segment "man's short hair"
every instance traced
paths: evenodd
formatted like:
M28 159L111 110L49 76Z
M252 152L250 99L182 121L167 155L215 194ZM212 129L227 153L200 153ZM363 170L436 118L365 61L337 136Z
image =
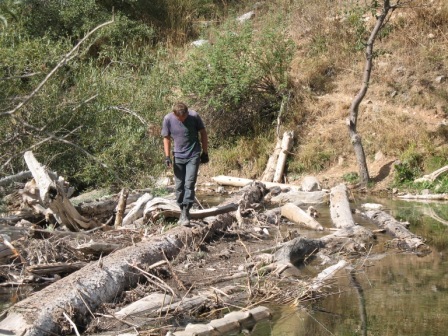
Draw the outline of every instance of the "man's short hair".
M173 112L176 116L181 117L179 116L184 116L188 114L188 108L186 104L182 102L177 102L173 107Z

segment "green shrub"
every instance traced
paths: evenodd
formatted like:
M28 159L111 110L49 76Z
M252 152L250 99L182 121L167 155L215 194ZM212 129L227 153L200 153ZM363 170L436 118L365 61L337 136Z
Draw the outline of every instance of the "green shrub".
M265 127L270 124L278 112L282 96L286 94L288 86L288 76L287 71L292 57L293 45L291 41L282 30L280 26L265 26L259 31L255 31L250 24L235 26L235 22L229 22L224 27L220 27L213 44L209 44L191 51L185 63L180 79L181 89L185 96L189 96L194 103L202 108L205 121L210 127L215 136L219 137L250 134L261 125Z

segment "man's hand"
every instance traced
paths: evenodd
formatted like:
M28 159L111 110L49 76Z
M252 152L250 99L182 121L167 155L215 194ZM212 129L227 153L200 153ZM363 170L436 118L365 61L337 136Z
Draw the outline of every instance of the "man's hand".
M209 162L209 158L208 153L204 152L203 152L200 157L200 162L203 164L205 164Z
M166 168L171 168L172 164L172 161L170 157L168 156L166 156L164 161Z

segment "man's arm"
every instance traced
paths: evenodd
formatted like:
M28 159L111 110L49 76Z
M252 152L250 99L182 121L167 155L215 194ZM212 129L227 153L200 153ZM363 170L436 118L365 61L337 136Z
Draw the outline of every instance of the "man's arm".
M171 142L171 138L168 136L167 136L163 138L163 142L164 148L165 157L170 157Z
M207 133L205 128L204 128L199 131L201 139L202 150L204 153L208 153L208 138Z

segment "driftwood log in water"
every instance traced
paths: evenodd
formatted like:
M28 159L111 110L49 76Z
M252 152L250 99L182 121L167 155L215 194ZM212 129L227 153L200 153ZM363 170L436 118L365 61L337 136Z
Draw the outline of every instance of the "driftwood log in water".
M320 223L312 217L306 212L297 206L291 203L288 203L281 207L281 215L286 218L294 222L302 225L306 227L311 229L320 231L324 229Z
M403 223L396 220L395 218L383 211L375 210L363 212L364 216L370 219L377 224L380 228L384 229L395 237L399 240L399 246L403 247L410 250L417 251L425 253L429 253L430 251L429 247L425 243L423 239L409 231L405 226L405 225L409 223Z
M71 320L80 325L85 325L87 321L91 317L90 313L104 303L111 301L125 289L135 286L139 278L134 266L143 266L153 264L165 258L171 259L180 253L183 247L195 243L201 242L212 236L216 230L221 230L231 225L235 218L230 212L219 216L210 218L209 224L203 227L193 229L181 227L176 227L163 235L152 238L115 252L99 260L91 263L80 270L52 284L8 309L5 319L0 322L0 329L13 335L39 335L60 334L71 329L64 314L68 315ZM264 195L264 191L258 183L247 187L227 202L231 203L243 199L260 202Z
M330 212L333 223L336 228L344 228L351 227L355 226L347 195L347 189L344 183L332 188L330 194Z

